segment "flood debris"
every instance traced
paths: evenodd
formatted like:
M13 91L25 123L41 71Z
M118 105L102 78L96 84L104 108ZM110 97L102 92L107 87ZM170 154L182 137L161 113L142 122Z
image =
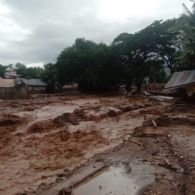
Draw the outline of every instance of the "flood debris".
M168 101L162 98L160 102L147 95L140 94L135 97L113 96L100 97L94 96L84 96L64 97L52 95L45 98L39 97L27 100L16 100L0 101L0 140L0 182L1 180L0 194L7 195L12 195L26 193L27 195L66 194L76 193L80 195L89 190L94 188L97 192L101 191L102 194L111 192L119 194L121 192L126 193L149 194L175 195L194 194L193 189L195 178L195 151L194 147L195 135L195 111L192 103L181 100L174 100ZM110 191L106 191L104 183L100 182L92 188L98 176L107 175L120 186L115 185ZM133 181L132 185L128 186L129 192L123 191L126 187L121 183L125 174L125 181ZM114 187L117 187L121 191L117 191ZM105 172L112 169L111 173Z
M63 189L59 191L58 195L72 195L72 190L70 189Z
M3 113L4 114L0 114L0 126L6 126L6 125L8 126L18 124L23 122L21 121L25 120L21 118L16 115Z
M172 76L168 83L166 85L164 90L162 91L166 92L173 93L171 94L177 93L183 96L185 95L189 97L190 98L194 98L195 94L195 70L189 70L187 71L175 72Z
M157 128L157 125L155 121L153 119L152 122L155 128Z
M175 165L170 162L168 161L170 160L165 159L165 160L158 163L158 165L171 170L173 171L177 171L177 167L175 167Z

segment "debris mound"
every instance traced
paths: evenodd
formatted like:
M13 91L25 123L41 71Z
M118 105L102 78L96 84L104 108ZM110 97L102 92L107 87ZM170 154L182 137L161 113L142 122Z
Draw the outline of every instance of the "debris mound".
M41 133L50 129L55 128L55 126L52 120L48 121L50 120L46 120L44 121L40 121L36 122L29 127L27 131L29 133Z
M86 120L86 118L85 113L83 109L77 109L72 113L65 113L62 115L55 118L54 122L60 124L62 126L64 126L64 123L68 123L74 125L78 125L80 121L85 120Z
M0 114L0 126L6 126L18 124L22 122L22 119L19 117L15 115L9 114Z
M87 132L83 131L70 132L66 130L60 130L60 131L49 134L45 134L43 137L35 136L28 137L27 142L25 142L25 147L28 148L36 148L36 158L40 160L38 161L37 161L33 164L33 168L37 170L49 169L56 170L54 169L59 169L59 165L60 166L64 167L64 163L70 161L71 161L72 158L76 158L84 155L86 151L90 148L94 147L98 144L102 144L104 145L108 143L107 139L106 139L97 131L91 131ZM46 163L45 159L49 157L50 157L50 161ZM59 160L62 164L55 163L55 162ZM47 167L45 167L45 164L47 164Z

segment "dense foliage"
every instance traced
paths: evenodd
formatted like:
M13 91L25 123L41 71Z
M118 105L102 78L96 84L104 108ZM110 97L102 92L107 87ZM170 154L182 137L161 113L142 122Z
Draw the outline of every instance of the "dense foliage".
M77 39L72 47L65 48L58 57L56 65L57 73L57 78L60 83L66 83L75 82L79 84L80 89L85 90L108 90L113 89L122 84L129 86L134 82L138 89L140 90L145 77L150 77L151 80L161 82L165 80L166 76L164 70L164 66L166 66L172 71L173 69L176 51L178 42L176 33L171 31L171 27L175 24L175 20L170 20L165 22L157 21L144 29L134 34L123 33L114 39L113 43L109 46L102 43L98 44L84 39Z
M19 75L24 78L30 79L33 78L42 78L42 76L44 72L43 68L37 67L31 67L27 68L24 64L18 63L12 68L16 71L16 73Z
M34 78L38 78L42 79L44 74L45 74L45 70L43 68L37 67L29 67L29 69L26 65L19 63L14 64L16 65L9 64L11 65L0 65L0 77L4 77L7 70L9 70L10 72L10 70L14 71L23 78L29 79Z
M4 66L0 64L0 77L4 77L4 76L6 70L6 66Z
M58 78L59 82L66 83L75 82L79 84L79 88L85 90L106 90L111 89L117 86L121 79L122 70L120 64L112 51L112 48L102 43L98 44L94 43L94 42L83 39L77 39L72 47L67 48L62 51L57 60L56 66L57 70Z

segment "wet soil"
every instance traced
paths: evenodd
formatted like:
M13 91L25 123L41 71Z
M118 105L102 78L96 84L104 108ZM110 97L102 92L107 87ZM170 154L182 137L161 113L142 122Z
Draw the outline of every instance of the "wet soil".
M47 190L52 190L57 184L64 186L64 182L69 182L71 177L78 175L81 169L87 170L93 164L99 162L103 164L107 169L99 172L92 176L86 179L80 179L79 184L73 189L74 195L91 194L91 190L94 194L139 194L152 195L157 194L168 195L176 194L180 195L189 194L195 194L195 112L194 105L178 100L140 96L126 98L121 96L114 97L80 96L66 97L54 96L17 101L17 100L0 101L0 194L4 195L25 194L33 195L42 194L47 194Z
M95 195L106 194L128 195L131 193L132 195L136 195L139 190L148 185L154 182L154 172L151 166L143 165L141 167L137 166L133 166L131 172L127 171L124 165L119 165L117 166L112 166L100 172L96 175L86 181L82 183L74 189L72 193L75 195L80 195L93 194Z

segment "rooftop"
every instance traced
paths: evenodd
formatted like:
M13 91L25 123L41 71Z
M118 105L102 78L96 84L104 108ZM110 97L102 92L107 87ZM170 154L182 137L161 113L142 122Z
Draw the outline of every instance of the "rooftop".
M165 89L166 90L170 90L179 88L184 87L188 85L192 85L195 84L195 70L191 70L189 71L175 72L172 76L168 83L166 84Z
M47 84L39 79L26 79L22 78L21 80L27 85L32 86L47 86Z
M5 76L6 77L20 77L20 75L19 75L14 71L6 71Z

